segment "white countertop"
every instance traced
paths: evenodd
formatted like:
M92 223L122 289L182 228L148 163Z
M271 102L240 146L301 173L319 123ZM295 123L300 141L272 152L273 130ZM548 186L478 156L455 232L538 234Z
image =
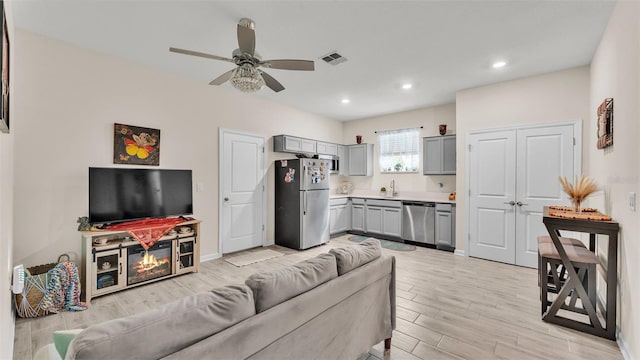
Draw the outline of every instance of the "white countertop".
M455 200L448 200L449 193L431 192L400 192L395 196L392 197L388 196L383 196L379 191L355 189L348 194L339 194L333 193L330 195L330 199L335 199L351 197L352 198L363 198L374 199L416 201L427 202L450 203L455 204Z

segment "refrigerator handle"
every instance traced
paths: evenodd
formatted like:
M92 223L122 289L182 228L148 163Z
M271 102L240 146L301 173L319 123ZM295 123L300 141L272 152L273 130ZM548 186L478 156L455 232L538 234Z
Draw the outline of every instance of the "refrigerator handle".
M304 191L303 194L303 215L306 215L307 209L307 191Z

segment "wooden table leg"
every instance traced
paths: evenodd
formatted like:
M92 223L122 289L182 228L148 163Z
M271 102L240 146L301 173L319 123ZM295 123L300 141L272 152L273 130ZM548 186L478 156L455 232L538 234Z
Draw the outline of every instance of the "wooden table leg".
M577 274L573 265L569 259L556 231L547 224L545 224L562 262L568 275L568 278L563 287L549 309L542 318L548 321L551 317L555 317L557 312L564 302L570 291L575 288L590 319L592 325L595 329L595 331L604 332L596 313L596 305L592 303L584 287Z

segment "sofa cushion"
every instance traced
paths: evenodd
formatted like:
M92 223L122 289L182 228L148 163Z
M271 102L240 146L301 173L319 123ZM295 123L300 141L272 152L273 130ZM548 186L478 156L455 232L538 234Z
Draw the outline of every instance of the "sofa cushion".
M342 275L358 267L374 260L381 256L381 245L379 240L372 238L370 238L356 245L342 248L331 249L330 253L336 257L338 275Z
M60 356L60 358L64 359L66 355L69 345L74 338L85 329L73 329L71 330L62 330L53 332L53 340L56 350Z
M216 289L210 292L192 295L157 309L127 317L108 321L88 328L79 334L71 343L66 357L73 359L90 359L161 358L180 350L233 325L255 314L255 306L251 289L244 285L234 285Z
M311 259L303 261L291 266L274 271L253 274L244 282L252 289L255 300L256 310L259 313L298 295L314 288L332 279L337 277L336 258L331 254L325 253Z

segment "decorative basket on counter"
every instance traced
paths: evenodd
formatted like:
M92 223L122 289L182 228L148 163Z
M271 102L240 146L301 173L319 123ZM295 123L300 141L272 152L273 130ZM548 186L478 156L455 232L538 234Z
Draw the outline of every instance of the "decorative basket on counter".
M70 260L69 254L61 254L58 258L57 263L51 263L33 266L28 268L26 272L24 288L21 294L15 294L15 303L17 312L20 317L27 318L39 317L49 314L41 306L49 281L48 272L61 262L65 256L68 262Z

